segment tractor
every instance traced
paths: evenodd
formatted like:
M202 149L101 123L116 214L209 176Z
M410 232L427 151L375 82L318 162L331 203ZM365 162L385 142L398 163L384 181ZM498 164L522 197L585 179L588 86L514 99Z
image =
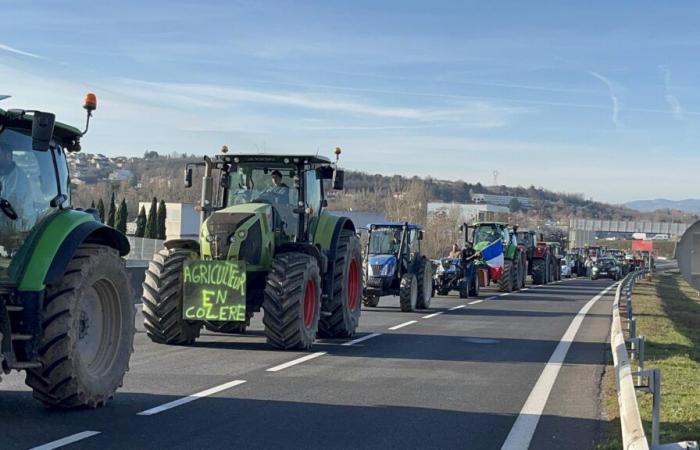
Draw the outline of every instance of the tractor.
M368 241L366 253L365 274L365 287L363 295L364 306L375 307L379 304L380 297L390 295L398 296L401 310L406 312L418 309L426 309L430 307L433 290L433 274L432 265L428 259L421 254L420 244L423 239L424 231L419 225L406 223L387 223L369 224L368 229Z
M0 366L5 374L15 370L26 372L25 382L33 391L33 397L47 406L61 408L84 407L96 408L105 404L122 384L133 348L135 308L131 286L123 257L131 251L127 238L115 229L102 224L96 211L72 208L70 182L66 153L81 151L81 138L87 133L57 121L54 114L40 111L12 109L0 111ZM95 94L87 94L84 105L87 112L87 126L97 103Z
M518 247L525 253L527 269L526 274L532 276L533 255L534 255L536 245L538 241L538 233L531 230L525 230L519 229L516 233Z
M480 260L477 264L477 268L481 274L478 278L480 286L486 286L492 281L498 283L500 292L510 292L518 290L525 286L527 273L526 253L517 245L517 227L512 227L505 223L499 222L479 222L472 225L463 224L461 229L465 234L465 240L469 241L470 229L475 251L481 251L499 239L502 241L504 262L502 267L498 268L489 267L485 260Z
M552 266L553 281L561 281L561 267L564 256L563 248L560 242L549 241L545 243L550 247L550 251L552 256L551 262Z
M551 248L545 241L538 241L533 252L531 274L532 272L532 283L538 285L543 285L554 281L555 277L555 272L559 270L555 263Z
M229 154L226 146L214 157L205 156L203 162L187 164L185 171L185 187L191 187L194 167L203 167L200 240L175 239L164 242L165 249L155 254L146 272L143 295L144 326L150 339L159 344L184 345L193 343L199 336L202 327L220 333L243 333L255 313L263 311L264 332L269 345L281 349L308 349L318 337L336 338L353 336L360 320L362 287L362 260L360 243L353 223L349 218L333 215L327 211L326 188L343 189L344 171L336 167L341 150L337 147L335 163L325 157L312 155Z

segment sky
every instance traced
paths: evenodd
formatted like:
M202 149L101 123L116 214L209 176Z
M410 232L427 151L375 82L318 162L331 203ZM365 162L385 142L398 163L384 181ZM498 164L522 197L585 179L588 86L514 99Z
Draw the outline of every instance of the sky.
M225 144L234 152L320 153L330 156L336 146L343 147L342 166L371 173L413 175L493 184L495 171L499 184L543 187L612 203L659 197L678 199L700 196L696 187L700 115L700 5L696 2L592 2L342 1L191 1L177 0L104 2L57 0L22 2L0 0L0 94L12 95L0 107L34 109L57 112L58 120L83 127L82 97L88 91L97 93L99 105L82 151L110 155L141 155L146 151L213 154Z

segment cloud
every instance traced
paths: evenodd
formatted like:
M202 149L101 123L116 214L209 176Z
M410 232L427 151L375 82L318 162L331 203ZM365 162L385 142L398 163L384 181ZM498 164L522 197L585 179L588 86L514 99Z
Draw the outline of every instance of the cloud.
M664 79L665 96L664 97L670 108L673 115L675 119L681 121L685 119L684 111L677 97L671 93L670 84L671 86L671 74L670 70L667 66L659 66L659 70L662 72Z
M42 60L46 60L46 58L36 54L20 50L16 48L0 43L0 50L19 55Z
M588 71L589 74L603 82L606 86L609 92L610 97L612 104L612 115L611 119L616 128L619 128L621 124L618 117L619 111L619 101L617 96L616 96L612 86L612 83L609 79L598 73L593 71Z

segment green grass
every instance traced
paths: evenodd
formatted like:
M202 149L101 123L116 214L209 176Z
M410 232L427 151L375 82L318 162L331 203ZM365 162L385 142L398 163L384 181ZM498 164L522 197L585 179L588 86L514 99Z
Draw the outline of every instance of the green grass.
M660 444L689 440L700 440L700 296L676 273L656 274L653 281L639 281L633 293L634 314L637 320L638 334L646 336L646 359L645 368L661 368L662 378ZM604 405L609 422L607 438L596 447L602 449L622 448L613 368L609 367L604 382ZM639 393L638 398L647 437L651 439L651 417L652 395Z

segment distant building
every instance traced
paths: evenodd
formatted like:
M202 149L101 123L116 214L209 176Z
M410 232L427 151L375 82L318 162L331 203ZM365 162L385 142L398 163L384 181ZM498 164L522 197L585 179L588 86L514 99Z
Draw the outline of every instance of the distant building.
M190 203L166 203L166 240L175 239L199 239L200 215L195 209L195 205ZM149 210L152 202L140 202L138 206L138 212L143 207L148 215Z
M488 204L509 207L513 199L516 199L524 209L528 209L530 206L530 202L529 198L525 197L511 196L502 195L484 194L472 194L471 199L474 203L483 204Z
M109 180L116 181L128 181L133 175L132 171L125 169L116 169L109 174Z
M443 214L449 214L454 208L458 208L461 214L461 222L465 222L469 223L477 221L507 221L509 217L510 211L507 207L490 204L468 204L450 203L430 202L428 205L428 215Z

